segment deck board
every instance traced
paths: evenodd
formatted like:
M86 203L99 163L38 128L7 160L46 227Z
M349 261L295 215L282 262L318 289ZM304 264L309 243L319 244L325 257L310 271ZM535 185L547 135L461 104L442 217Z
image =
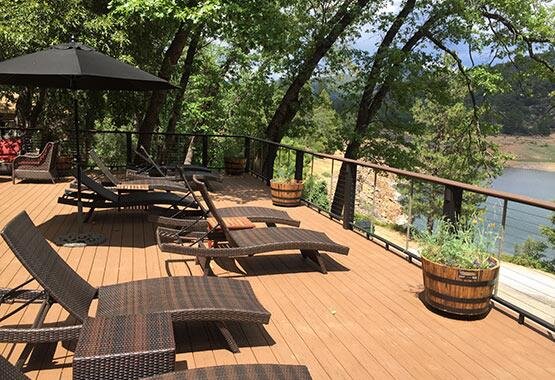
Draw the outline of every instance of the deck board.
M239 355L230 353L216 330L208 324L181 325L176 331L178 340L177 369L190 368L221 364L262 363L306 364L315 379L408 378L520 378L532 376L538 379L555 377L555 345L552 339L527 326L520 325L510 316L496 308L482 321L462 321L444 318L427 310L418 298L422 285L421 272L417 266L352 232L343 230L341 225L305 207L287 209L291 216L302 220L302 227L324 231L334 240L352 248L348 256L330 254L324 257L330 273L323 275L296 252L278 252L237 260L248 275L229 273L214 264L213 269L220 276L248 280L261 302L273 315L268 326L230 325L241 348ZM64 259L94 286L169 275L201 275L192 258L160 252L155 243L153 226L147 222L144 212L134 211L99 211L85 228L104 234L108 243L97 247L75 248L55 248ZM0 179L0 220L2 225L22 210L26 210L48 239L77 228L75 210L70 206L57 204L56 200L68 184L12 183ZM72 349L59 344L37 349L24 369L29 377L42 379L71 379ZM227 206L241 204L271 206L266 188L256 179L246 176L240 178L225 178L224 183L214 194L218 205ZM3 241L0 245L0 287L13 286L29 277ZM36 305L6 321L2 325L31 324ZM14 363L24 345L0 344L0 353ZM47 323L63 322L69 314L56 305L48 315ZM1 305L1 315L12 309L14 305ZM94 315L95 305L89 313Z

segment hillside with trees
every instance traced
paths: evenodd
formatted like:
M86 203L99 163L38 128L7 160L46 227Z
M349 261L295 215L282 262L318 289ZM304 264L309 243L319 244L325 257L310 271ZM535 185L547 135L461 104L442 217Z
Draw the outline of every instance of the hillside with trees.
M533 63L529 57L520 57L513 61L496 65L492 69L500 73L507 83L507 88L501 93L492 95L490 100L491 106L490 119L502 126L501 133L512 135L540 135L547 136L555 131L555 81L541 76L534 75ZM555 50L541 55L543 61L555 63Z

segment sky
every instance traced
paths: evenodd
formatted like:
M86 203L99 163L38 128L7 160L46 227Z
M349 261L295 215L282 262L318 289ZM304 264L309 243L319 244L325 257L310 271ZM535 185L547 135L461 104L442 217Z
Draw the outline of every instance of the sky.
M372 53L376 52L377 46L381 41L382 37L383 36L374 34L363 33L360 38L354 41L353 46L358 49ZM469 54L467 45L463 44L453 45L455 44L446 44L450 49L454 50L461 59L464 65L468 67L473 65ZM476 65L490 62L492 59L491 51L485 50L480 52L476 51L472 51L472 57ZM497 59L493 62L496 63L502 62L501 60ZM429 45L426 49L432 49Z
M383 35L377 35L374 33L368 33L365 29L369 29L369 24L362 27L363 31L360 37L353 42L353 46L358 49L372 53L376 51L378 45L381 41ZM469 53L467 44L447 44L448 47L456 52L461 59L464 65L468 67L473 65ZM472 51L472 57L476 65L488 63L494 58L488 48L483 51ZM392 0L390 4L382 9L382 13L389 13L390 12L397 13L404 1L400 0ZM544 2L547 4L555 4L555 0L553 0ZM503 60L496 59L492 63L498 63L503 62ZM431 45L429 45L424 49L432 49Z

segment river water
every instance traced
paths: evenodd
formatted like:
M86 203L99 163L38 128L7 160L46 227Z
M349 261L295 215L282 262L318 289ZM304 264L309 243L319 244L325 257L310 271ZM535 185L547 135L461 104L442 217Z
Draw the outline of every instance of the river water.
M515 244L521 243L528 238L545 241L545 237L540 232L540 226L552 226L550 218L552 213L546 210L509 201L503 251L509 254L514 253ZM507 168L504 173L493 181L491 187L495 189L528 196L544 200L555 200L555 172L514 168ZM486 201L487 209L486 218L488 222L500 223L502 212L503 201L491 198ZM548 257L555 258L555 249L549 249L545 252Z

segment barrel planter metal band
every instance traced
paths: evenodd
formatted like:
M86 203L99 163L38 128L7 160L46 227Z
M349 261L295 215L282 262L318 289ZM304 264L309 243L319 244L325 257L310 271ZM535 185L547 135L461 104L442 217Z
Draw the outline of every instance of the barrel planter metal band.
M437 263L432 262L422 257L422 265L424 285L424 301L430 306L445 312L459 315L476 316L484 315L491 309L491 304L490 300L493 293L496 280L499 270L499 264L496 259L496 264L493 268L470 270L451 267Z

